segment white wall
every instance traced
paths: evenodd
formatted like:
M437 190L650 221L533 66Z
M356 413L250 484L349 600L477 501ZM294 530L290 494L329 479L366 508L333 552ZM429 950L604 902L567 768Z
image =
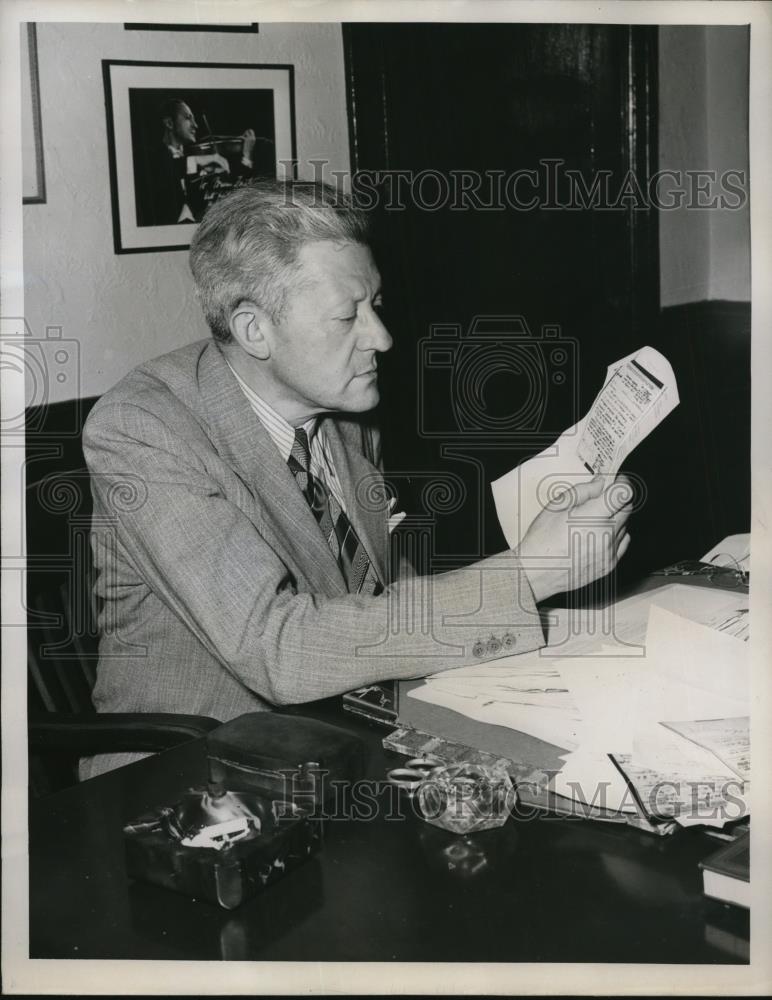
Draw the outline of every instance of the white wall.
M659 168L671 170L716 170L719 174L728 169L748 171L747 103L748 97L748 30L741 26L662 26L659 31ZM699 209L685 207L660 212L660 256L661 302L662 307L711 299L750 301L749 203L740 209L719 208Z
M720 173L733 169L749 170L748 130L749 42L747 28L706 27L706 57L709 157L711 167ZM748 202L743 210L710 211L710 242L711 252L709 293L708 298L747 301L751 298L750 275L750 210Z
M209 333L194 299L185 250L115 255L113 243L102 59L135 59L168 61L294 64L297 150L302 176L311 175L302 166L317 158L329 160L331 169L348 170L349 159L341 26L333 24L261 24L259 34L203 32L126 31L122 24L38 24L38 46L47 203L24 207L25 315L34 336L44 336L47 325L61 327L63 338L76 338L80 344L80 385L52 383L51 401L101 394L137 364Z
M660 27L659 34L659 168L669 170L704 169L708 161L708 148L706 102L706 58L704 28L699 26ZM708 298L710 275L710 222L708 211L695 211L683 207L660 212L660 294L662 307Z

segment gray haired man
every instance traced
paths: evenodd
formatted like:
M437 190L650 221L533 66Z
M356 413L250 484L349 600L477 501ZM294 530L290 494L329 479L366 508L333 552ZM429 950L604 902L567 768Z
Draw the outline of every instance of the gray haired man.
M95 701L98 711L185 712L226 720L244 712L318 699L378 680L414 677L544 645L536 604L566 586L566 578L546 568L524 570L566 544L568 510L544 510L518 548L427 580L389 563L389 507L382 483L379 437L363 416L378 403L378 359L393 343L380 317L381 289L364 214L322 185L266 181L237 190L210 208L191 243L190 266L212 335L137 368L99 401L85 426L84 447L93 485L97 531L93 534L102 632ZM629 510L607 510L599 481L577 489L573 507L584 503L597 543L586 546L587 557L572 566L569 586L577 587L610 571L629 543L625 525ZM127 754L84 760L82 775L94 774L133 759Z

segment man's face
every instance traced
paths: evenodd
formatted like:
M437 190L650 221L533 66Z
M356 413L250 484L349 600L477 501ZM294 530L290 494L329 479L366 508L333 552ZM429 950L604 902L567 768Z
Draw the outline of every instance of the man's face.
M390 349L393 341L377 313L381 303L380 277L369 248L359 244L320 241L306 244L297 256L300 272L288 291L282 316L271 327L271 373L283 399L297 412L316 413L328 411L362 412L373 408L379 401L376 368L379 354Z
M191 144L195 142L196 138L197 124L193 113L189 107L184 103L179 106L172 122L172 132L175 139L183 145Z

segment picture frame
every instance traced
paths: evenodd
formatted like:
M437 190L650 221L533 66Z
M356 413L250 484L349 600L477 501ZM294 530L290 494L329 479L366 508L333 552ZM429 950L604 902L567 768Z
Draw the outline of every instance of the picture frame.
M294 67L289 64L257 64L102 60L104 83L114 245L115 254L187 250L197 223L210 203L235 186L259 176L294 177L296 154L294 93Z
M123 24L125 30L158 30L198 32L208 31L227 32L258 33L259 29L259 23L245 23L237 24L215 23L210 24L150 23L127 22Z
M24 21L21 25L21 90L22 112L21 116L22 138L22 199L24 204L44 204L46 200L46 193L40 97L36 23Z

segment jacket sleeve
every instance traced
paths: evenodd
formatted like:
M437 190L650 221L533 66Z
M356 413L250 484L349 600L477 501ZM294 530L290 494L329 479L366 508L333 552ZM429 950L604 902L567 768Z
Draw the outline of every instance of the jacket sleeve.
M91 415L84 432L84 450L91 474L96 507L114 519L118 557L185 624L226 669L262 698L277 704L297 703L334 695L358 686L390 678L410 678L544 645L543 632L527 577L511 551L445 574L400 579L377 597L350 595L331 597L296 590L291 572L241 509L227 498L188 443L152 413L133 404L104 405ZM121 497L128 479L139 489L139 501L127 504ZM99 581L109 601L126 579Z

